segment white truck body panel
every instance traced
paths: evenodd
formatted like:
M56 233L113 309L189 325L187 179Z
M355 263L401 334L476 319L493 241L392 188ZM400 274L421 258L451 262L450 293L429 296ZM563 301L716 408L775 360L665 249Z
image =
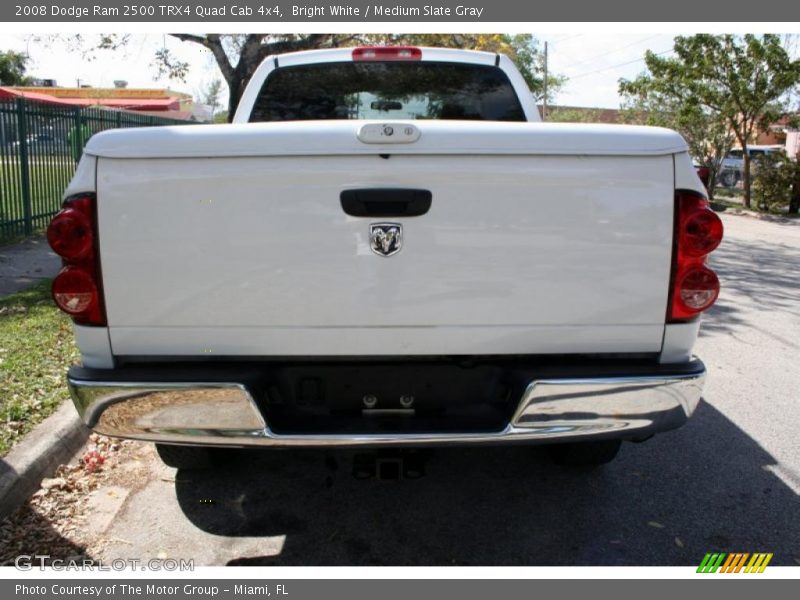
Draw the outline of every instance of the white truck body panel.
M482 155L605 156L663 156L687 151L685 141L674 131L662 128L595 124L571 124L425 120L419 121L320 120L314 121L255 123L243 125L204 125L112 130L90 139L84 151L90 155L105 158L141 158L164 159L187 158L290 157L356 155L373 157L380 154L403 155ZM365 125L382 123L400 126L408 124L420 130L420 137L413 143L369 144L358 140L358 133Z
M421 139L384 159L377 148L357 141L358 122L323 122L305 147L326 147L325 155L287 156L309 136L304 124L285 124L249 125L245 137L237 126L225 127L125 132L125 146L114 145L116 135L104 135L86 149L98 157L100 251L112 350L117 355L317 355L520 354L587 352L659 352L662 346L671 256L674 181L672 152L680 148L680 138L663 130L548 125L420 122ZM338 200L342 189L408 186L432 191L432 209L423 216L393 220L404 225L404 248L391 258L378 257L369 249L369 224L377 219L346 216ZM244 145L249 155L259 143L262 156L236 156Z

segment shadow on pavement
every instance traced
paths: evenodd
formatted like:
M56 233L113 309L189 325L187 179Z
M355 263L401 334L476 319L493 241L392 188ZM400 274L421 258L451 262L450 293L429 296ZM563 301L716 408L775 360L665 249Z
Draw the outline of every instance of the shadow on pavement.
M46 516L40 514L28 504L26 504L0 523L0 566L14 566L18 557L26 557L21 559L21 566L31 565L37 568L42 562L46 565L51 564L51 559L68 560L75 561L79 564L92 560L84 546L76 544L59 533Z
M756 327L757 311L782 311L800 318L800 281L795 270L800 262L800 250L787 245L770 241L756 242L737 239L724 242L711 256L711 266L719 276L722 286L720 297L714 306L704 314L700 336L734 332L740 326ZM781 340L796 348L800 348L798 344Z
M694 418L682 429L655 437L643 445L626 444L615 462L594 472L569 470L552 465L542 450L525 446L436 450L431 454L425 478L411 481L355 480L351 473L352 451L294 451L242 452L221 469L208 472L181 471L176 480L177 498L187 518L201 530L222 536L286 536L282 552L274 556L240 556L228 564L301 565L697 565L707 551L775 552L773 564L793 564L800 559L800 497L767 468L774 459L721 413L703 403Z

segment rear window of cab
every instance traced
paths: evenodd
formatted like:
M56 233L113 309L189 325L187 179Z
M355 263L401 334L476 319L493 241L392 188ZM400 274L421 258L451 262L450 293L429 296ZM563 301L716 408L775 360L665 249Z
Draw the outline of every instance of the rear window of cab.
M455 63L376 61L313 64L278 68L270 73L259 93L250 116L251 122L332 119L455 119L497 121L526 121L524 111L511 83L503 70L494 66Z

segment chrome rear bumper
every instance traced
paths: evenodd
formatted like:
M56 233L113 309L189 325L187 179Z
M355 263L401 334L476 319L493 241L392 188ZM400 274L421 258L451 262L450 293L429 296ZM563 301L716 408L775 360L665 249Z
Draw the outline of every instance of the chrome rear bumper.
M245 384L226 382L121 382L82 378L71 372L68 378L70 393L83 421L96 432L106 435L164 443L233 446L315 447L414 446L524 442L539 443L611 438L642 439L658 432L679 427L691 416L700 400L706 370L700 361L693 361L693 368L669 374L580 378L545 378L531 380L521 397L512 419L503 430L472 433L293 434L287 435L271 430Z

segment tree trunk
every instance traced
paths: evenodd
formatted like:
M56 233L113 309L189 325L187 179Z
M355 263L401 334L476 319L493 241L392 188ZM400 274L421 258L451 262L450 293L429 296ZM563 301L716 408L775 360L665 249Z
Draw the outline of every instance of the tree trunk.
M228 115L228 122L232 122L235 112L248 83L257 69L260 65L263 59L262 53L253 52L251 53L243 52L240 57L231 79L227 82L229 86Z
M227 80L229 88L228 115L228 122L231 122L248 82L266 55L269 54L268 45L262 45L262 36L250 34L244 44L235 67Z
M744 202L744 207L750 210L751 206L751 162L747 147L743 144L743 178L742 182L743 186Z
M227 119L228 123L232 122L234 115L242 96L245 87L239 79L228 82L229 88L228 108Z
M789 205L788 214L796 214L800 213L800 154L796 159L794 166L794 178L792 188L792 192Z
M262 43L264 36L259 34L250 34L243 47L236 66L226 79L230 90L228 105L228 122L231 122L246 87L248 83L262 62L268 55L286 52L319 48L336 36L325 34L312 34L296 40L280 41L266 44Z
M715 188L717 184L717 178L718 174L715 168L709 168L709 174L707 190L708 199L713 202L714 198L714 194Z

